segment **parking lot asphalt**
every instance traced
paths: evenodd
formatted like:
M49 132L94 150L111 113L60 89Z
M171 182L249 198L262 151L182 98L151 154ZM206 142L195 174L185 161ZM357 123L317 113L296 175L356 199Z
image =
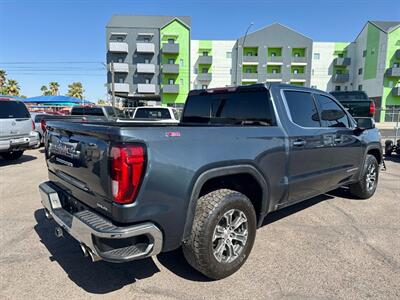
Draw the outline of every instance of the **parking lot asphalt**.
M394 157L387 161L387 172L381 172L377 192L373 198L366 200L356 200L349 198L345 189L318 197L269 215L258 232L252 253L243 267L231 277L218 281L210 281L190 267L185 261L180 250L162 254L153 258L122 264L99 262L93 263L83 256L78 243L68 237L57 239L54 234L54 225L46 219L41 208L38 184L47 179L47 171L41 150L30 150L18 161L10 163L0 159L0 299L82 299L99 297L122 299L326 299L400 299L400 159Z

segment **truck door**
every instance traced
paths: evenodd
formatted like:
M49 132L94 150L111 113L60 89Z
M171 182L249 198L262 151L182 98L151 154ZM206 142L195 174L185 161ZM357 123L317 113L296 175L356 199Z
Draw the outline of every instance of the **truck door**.
M325 191L328 183L331 160L330 152L333 145L334 130L323 128L322 129L316 103L311 93L304 91L291 89L283 91L285 104L289 119L287 123L287 130L289 138L288 181L289 187L288 202L297 202L320 194Z
M331 98L325 95L319 94L314 94L320 113L321 123L322 127L332 131L333 135L333 146L330 155L332 159L331 171L331 175L327 186L334 188L344 182L353 175L358 172L363 157L361 143L359 137L355 135L348 117L344 110Z

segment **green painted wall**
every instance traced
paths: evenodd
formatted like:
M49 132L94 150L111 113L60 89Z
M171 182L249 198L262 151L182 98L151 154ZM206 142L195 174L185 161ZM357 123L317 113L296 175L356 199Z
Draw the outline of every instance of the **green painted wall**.
M306 49L307 48L293 48L292 51L292 56L295 56L296 53L298 53L300 57L305 57Z
M301 74L305 73L305 67L303 66L291 66L291 73L294 74L294 70L297 70L298 73Z
M244 47L243 51L243 55L246 56L250 53L253 55L251 56L257 56L258 54L258 47Z
M268 65L267 68L267 73L273 73L274 68L276 71L276 73L281 73L281 66L279 65Z
M179 54L174 56L175 58L175 62L180 65L179 73L175 79L175 83L180 85L179 94L162 94L162 104L185 103L190 87L190 29L178 20L174 20L160 30L160 45L164 44L168 42L168 38L175 38L175 43L179 43ZM167 57L171 57L171 54L166 55L162 54L161 62L164 63L168 61ZM162 75L162 83L166 83L171 76L168 74L166 75Z
M257 70L258 66L256 65L243 65L242 71L244 72L242 73L248 73L248 70L250 70L249 73L257 73Z
M200 53L200 54L205 51L208 51L208 55L212 56L212 41L210 40L199 40L199 46L198 53Z
M383 109L387 105L400 105L400 96L392 96L392 88L400 85L400 77L388 77L385 75L383 84L382 105ZM400 60L395 58L395 52L400 49L400 27L394 31L388 34L387 48L386 59L386 63L385 67L387 69L393 66L393 63L398 62L400 65ZM384 121L384 116L385 115L381 114L381 121ZM390 87L391 85L394 87Z
M347 49L350 43L346 42L335 42L334 47L334 55L336 56L340 56L341 53L342 55L342 57L347 57L348 50Z
M376 78L377 74L377 70L379 53L379 45L380 35L381 31L375 26L369 23L368 22L367 35L367 44L366 49L367 53L365 58L364 73L364 80L372 79Z
M279 57L280 56L282 56L282 49L281 47L277 48L279 47L271 47L269 48L268 49L268 57L271 57L273 52L274 54L275 52L275 55Z

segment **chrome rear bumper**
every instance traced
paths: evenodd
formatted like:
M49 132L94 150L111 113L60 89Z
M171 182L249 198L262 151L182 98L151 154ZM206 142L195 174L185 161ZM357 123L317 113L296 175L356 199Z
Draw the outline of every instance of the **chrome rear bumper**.
M162 233L154 224L149 222L125 227L116 226L102 216L90 210L83 210L73 214L62 208L60 198L58 192L47 182L40 184L39 188L42 204L45 209L46 215L49 219L53 219L61 228L67 232L80 243L84 254L89 254L94 262L101 259L111 262L124 262L143 258L155 255L161 252L163 240Z

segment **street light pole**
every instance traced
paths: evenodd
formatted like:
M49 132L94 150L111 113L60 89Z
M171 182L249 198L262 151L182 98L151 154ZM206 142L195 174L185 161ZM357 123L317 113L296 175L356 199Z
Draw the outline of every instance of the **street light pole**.
M236 75L236 86L240 85L238 84L239 78L238 78L239 60L239 43L238 41L237 52L237 58ZM248 32L250 29L254 24L252 21L247 28L243 39L242 45L242 49L244 49L245 42ZM242 62L243 60L243 50L242 52Z

